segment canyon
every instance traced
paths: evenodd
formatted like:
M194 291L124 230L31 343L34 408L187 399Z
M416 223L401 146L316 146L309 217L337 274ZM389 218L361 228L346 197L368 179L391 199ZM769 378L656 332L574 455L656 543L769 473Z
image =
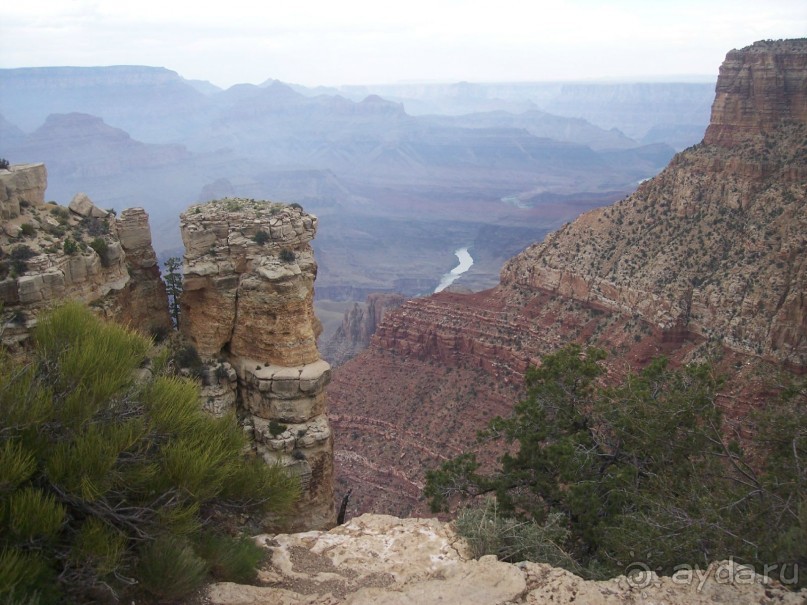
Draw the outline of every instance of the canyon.
M470 245L475 264L459 283L476 290L495 286L501 263L582 211L621 199L641 180L655 175L681 146L679 134L642 141L646 131L671 132L681 127L701 132L707 121L711 84L625 85L604 86L578 93L573 85L453 86L445 94L473 115L423 115L423 101L435 96L426 86L421 99L413 90L310 89L273 80L259 86L237 85L225 90L187 80L167 69L143 66L0 69L0 156L16 163L44 161L49 169L51 199L69 199L78 189L114 208L143 207L150 216L155 250L161 260L183 254L177 217L191 203L234 197L296 202L323 219L313 246L321 268L315 302L328 337L338 328L341 312L332 319L322 312L330 303L359 302L373 291L400 292L409 297L432 293L443 273L452 269L455 249ZM597 114L608 126L574 115L557 115L575 98L575 112L590 112L608 98L614 108L621 98L623 115L642 116L642 134L624 135L625 120ZM653 112L639 111L652 102Z
M269 464L280 463L300 478L304 495L290 522L290 531L318 530L256 538L269 552L256 586L212 585L204 598L214 604L267 603L475 602L482 603L709 601L798 602L804 598L728 562L712 564L713 578L721 566L731 569L732 583L708 582L693 592L692 584L652 575L643 587L626 577L595 583L543 564L499 562L489 556L475 561L452 527L440 521L363 514L385 512L403 517L427 514L422 492L425 471L464 451L475 450L487 466L501 453L475 443L474 434L496 415L507 415L522 395L526 370L569 342L607 349L605 382L614 381L662 354L675 365L707 360L727 379L719 400L729 427L746 440L754 437L749 412L771 402L783 376L804 376L807 366L807 40L765 41L729 53L721 69L709 124L701 142L675 155L663 171L611 205L590 210L506 261L494 287L473 293L452 288L414 300L388 290L404 282L414 291L437 285L414 275L367 279L344 297L372 292L364 304L353 304L321 355L316 344L322 328L314 312L314 281L319 271L312 242L322 220L299 206L225 195L233 183L219 182L207 191L225 192L221 199L189 206L178 219L185 252L180 331L204 359L201 405L213 414L236 412L251 438L250 449ZM172 329L146 211L136 207L117 213L99 208L84 194L76 194L67 207L45 201L46 171L43 164L24 164L0 171L2 341L12 346L25 339L38 314L57 298L78 298L102 314L155 334ZM452 249L467 244L468 226L450 221L459 204L435 222L453 246L444 252L450 270ZM337 236L354 243L350 255L369 255L373 248L360 245L368 233L346 213ZM492 252L477 240L471 248L475 267L488 272L504 248ZM336 527L335 502L350 490L347 524ZM400 118L400 111L379 99L366 102L373 113ZM401 220L393 239L411 239L421 224ZM185 150L160 143L168 161L186 162ZM545 191L515 196L529 208ZM274 87L271 98L295 99L286 89ZM517 228L497 215L492 228ZM107 134L107 128L95 120L75 116ZM342 282L324 283L335 299ZM550 153L571 149L552 143ZM115 134L131 150L138 145ZM508 132L509 142L528 140ZM435 230L417 234L427 240Z
M804 40L760 43L729 54L721 70L711 120L703 142L679 153L659 175L641 184L636 192L613 205L589 211L506 262L497 287L472 294L448 292L409 301L386 315L366 350L336 370L329 392L331 418L337 437L335 444L337 493L353 489L349 513L378 512L405 516L427 514L422 495L424 471L462 451L480 449L473 437L495 415L507 415L522 395L525 369L570 341L608 350L607 379L614 380L658 355L666 355L673 364L710 360L727 379L720 401L728 425L746 437L754 432L747 413L765 404L775 388L778 372L802 374L807 370L807 205L807 127L803 98L807 68L807 45ZM476 451L490 465L496 452Z

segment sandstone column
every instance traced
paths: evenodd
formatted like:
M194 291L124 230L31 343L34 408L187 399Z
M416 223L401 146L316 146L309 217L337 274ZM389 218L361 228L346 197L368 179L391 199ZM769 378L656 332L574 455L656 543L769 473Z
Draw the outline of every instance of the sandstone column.
M180 327L204 359L226 359L237 370L239 386L237 407L252 430L254 449L268 464L281 463L301 478L303 494L292 529L319 529L334 525L332 469L333 461L331 432L325 412L325 387L330 379L330 367L320 356L315 343L320 327L313 311L313 286L317 268L309 242L315 237L317 219L297 206L239 199L227 199L190 207L180 218L182 237L185 245L184 274Z

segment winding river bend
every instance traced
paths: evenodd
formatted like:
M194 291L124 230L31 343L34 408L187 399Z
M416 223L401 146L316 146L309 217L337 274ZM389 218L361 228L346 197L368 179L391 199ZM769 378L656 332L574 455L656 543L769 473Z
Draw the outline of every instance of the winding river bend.
M455 254L459 261L459 265L450 271L450 272L443 275L438 285L434 291L436 293L440 292L452 284L464 273L469 270L473 263L473 259L469 253L467 247L456 249Z

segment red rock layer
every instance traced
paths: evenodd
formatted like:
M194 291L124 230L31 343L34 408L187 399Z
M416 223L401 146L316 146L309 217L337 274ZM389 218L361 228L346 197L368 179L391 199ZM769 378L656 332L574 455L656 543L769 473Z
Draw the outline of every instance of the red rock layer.
M782 121L793 121L807 123L807 39L779 41L762 41L741 50L730 50L720 70L710 122L703 142L710 145L733 146L750 136L762 134L778 127Z

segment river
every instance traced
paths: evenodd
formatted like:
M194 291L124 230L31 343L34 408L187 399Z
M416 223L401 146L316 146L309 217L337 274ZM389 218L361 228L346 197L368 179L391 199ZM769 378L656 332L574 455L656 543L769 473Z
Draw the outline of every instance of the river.
M469 253L467 246L454 251L460 263L453 269L450 272L443 275L434 293L440 292L452 284L464 273L469 270L473 263L473 259Z

